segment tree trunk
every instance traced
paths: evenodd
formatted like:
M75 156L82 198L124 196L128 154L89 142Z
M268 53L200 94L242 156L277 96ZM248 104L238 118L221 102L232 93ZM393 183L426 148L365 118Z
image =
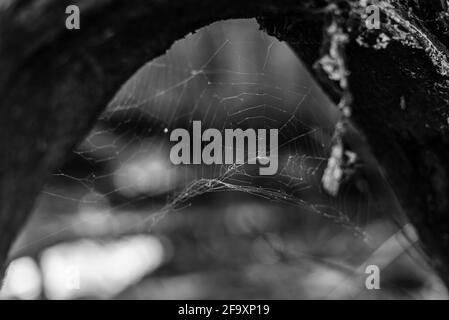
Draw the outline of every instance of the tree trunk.
M170 1L84 0L70 1L54 0L12 1L0 0L0 265L4 265L11 244L26 221L35 200L47 177L84 136L120 86L144 63L164 53L174 41L201 27L221 19L257 17L261 25L267 32L288 43L308 66L316 71L317 79L331 98L341 107L343 115L338 133L345 148L351 148L345 140L345 126L352 124L360 130L394 188L405 211L417 230L423 245L444 282L449 286L449 111L448 13L444 0L426 0L372 1L381 11L381 30L368 30L365 25L366 1L283 0L215 1L196 0ZM72 4L80 5L81 13L81 30L65 30L65 7Z

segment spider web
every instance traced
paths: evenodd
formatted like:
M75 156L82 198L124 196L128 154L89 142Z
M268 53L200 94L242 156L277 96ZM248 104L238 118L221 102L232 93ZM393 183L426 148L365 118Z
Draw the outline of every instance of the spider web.
M48 187L44 193L86 205L95 205L107 198L112 210L141 206L148 212L148 223L137 228L148 229L169 212L176 211L190 204L191 200L203 194L229 191L243 193L296 206L330 218L340 224L359 231L360 219L351 219L344 195L338 198L329 197L321 190L320 181L328 160L334 127L338 117L336 110L315 84L306 70L288 46L258 30L254 20L214 24L176 43L165 55L146 64L125 84L110 103L94 128L75 152L75 156L91 165L91 172L87 175L62 168L53 175L57 181L75 183L84 190L81 196L60 193L56 188ZM173 166L169 161L170 133L175 128L190 129L193 120L201 120L203 128L230 129L279 129L279 168L276 176L259 176L254 165L191 165Z
M312 278L312 282L302 282L301 286L320 287L319 296L323 297L322 284L331 289L324 297L342 297L348 292L361 293L359 285L364 283L364 266L374 263L385 270L399 257L414 251L416 236L409 236L410 225L398 228L385 223L399 209L394 197L379 200L372 192L360 192L360 181L344 182L335 198L322 190L321 181L330 156L335 126L340 117L338 109L324 94L289 47L259 30L255 20L232 20L213 24L179 41L163 56L147 63L122 86L85 139L73 152L71 159L55 173L45 189L33 221L16 246L16 256L34 256L58 243L80 238L94 238L97 242L137 233L155 232L166 244L167 268L164 272L184 275L199 272L207 274L208 267L219 273L226 269L239 270L242 283L248 283L249 274L268 281L271 292L280 286L289 299L297 290L293 277ZM257 165L173 165L170 160L170 131L182 127L191 132L192 121L201 120L202 129L217 128L223 133L225 129L279 129L279 166L275 176L259 176ZM319 215L335 222L320 228L321 219L314 219ZM190 206L185 215L173 215ZM279 280L278 275L285 275L285 282ZM209 242L208 246L200 246L204 240ZM313 213L305 218L301 214ZM265 277L272 272L275 277Z

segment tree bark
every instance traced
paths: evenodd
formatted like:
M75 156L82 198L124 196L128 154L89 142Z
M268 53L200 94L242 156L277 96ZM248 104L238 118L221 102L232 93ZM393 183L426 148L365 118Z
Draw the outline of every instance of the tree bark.
M47 177L84 136L120 86L144 63L164 53L174 41L203 26L222 19L257 17L261 25L268 33L288 42L302 60L316 72L317 79L328 94L342 108L343 116L339 134L345 148L350 148L350 142L345 141L345 125L354 125L361 131L394 188L405 211L418 232L423 245L444 282L449 286L449 111L448 13L444 1L406 0L373 2L380 9L382 22L380 30L368 30L365 25L366 1L231 0L203 1L88 0L66 1L56 0L10 1L0 0L0 263L4 266L10 246L26 221L35 200ZM72 4L80 5L81 13L81 30L65 30L65 7Z

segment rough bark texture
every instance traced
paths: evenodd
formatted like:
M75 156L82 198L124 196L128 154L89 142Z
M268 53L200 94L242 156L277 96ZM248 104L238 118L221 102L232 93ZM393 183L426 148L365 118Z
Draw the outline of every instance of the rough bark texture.
M67 1L56 0L0 1L0 265L4 265L9 247L24 224L45 179L61 162L69 151L81 140L118 88L144 63L164 53L174 41L203 26L221 19L258 17L261 25L268 33L288 42L306 64L316 71L317 78L331 98L341 106L344 115L339 133L344 143L345 125L350 122L362 132L393 186L409 218L415 226L423 244L445 283L449 285L449 111L448 13L445 1L407 0L374 2L381 10L381 30L366 30L363 15L370 1L320 1L260 0L249 1L223 0L211 1L89 0ZM81 30L70 31L65 29L65 6L77 3L81 9Z

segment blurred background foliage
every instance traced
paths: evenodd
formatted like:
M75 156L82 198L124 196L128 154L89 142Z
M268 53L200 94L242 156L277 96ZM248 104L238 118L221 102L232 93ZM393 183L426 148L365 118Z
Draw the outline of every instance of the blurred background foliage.
M142 67L119 91L93 130L62 167L54 173L41 197L32 217L13 249L5 285L0 294L4 299L219 299L224 298L313 299L430 299L447 298L447 293L416 247L416 237L410 226L403 221L386 182L372 181L380 178L379 168L363 168L354 181L345 183L337 198L330 197L321 190L320 181L328 157L334 126L338 118L337 110L318 88L308 72L287 45L263 33L254 20L235 20L216 23L180 40L163 56ZM249 168L191 166L175 167L170 164L168 154L170 146L168 135L173 128L188 127L192 120L200 120L209 127L279 128L281 167L279 175L263 179L255 177ZM371 263L381 268L381 290L365 289L365 267Z

